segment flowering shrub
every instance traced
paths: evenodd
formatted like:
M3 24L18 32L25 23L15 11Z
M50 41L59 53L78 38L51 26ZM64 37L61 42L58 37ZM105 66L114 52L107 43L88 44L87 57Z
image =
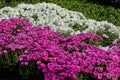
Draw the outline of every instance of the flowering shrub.
M42 39L37 39L42 43L37 44L35 41L36 46L34 46L30 49L26 50L26 52L25 52L19 56L18 60L22 66L29 66L29 64L36 64L38 69L44 69L41 71L43 71L45 78L45 80L52 79L52 80L61 79L63 80L68 78L71 79L77 79L77 77L75 76L80 70L79 65L78 67L77 57L74 57L80 55L79 51L82 52L82 48L88 48L88 46L91 46L81 42L83 41L83 40L91 38L91 42L93 39L93 38L97 39L97 38L102 40L102 38L96 35L92 34L83 34L77 35L73 37L73 36L66 38L60 37L60 39L58 35L56 35L57 37L55 38L54 37L53 33L52 35L51 33L51 38L49 41L48 35L49 37L50 33L48 34L44 33L46 34L46 36L39 35L37 36ZM56 42L51 42L51 40L54 41L54 38L55 39L55 41ZM49 32L49 30L46 31ZM77 38L77 42L76 40ZM45 39L45 43L44 41ZM32 44L34 44L33 42ZM29 45L31 45L30 43ZM40 36L42 37L39 37ZM48 38L45 38L46 37ZM58 37L58 40L57 38ZM74 63L75 62L77 63Z
M29 4L20 4L14 8L9 7L5 7L0 10L0 19L8 18L7 19L14 17L24 17L28 19L33 25L40 26L50 26L52 30L59 32L59 33L64 35L67 36L75 34L78 34L82 32L86 32L84 33L91 32L100 35L106 39L108 41L103 41L106 43L101 45L103 46L107 46L113 42L119 36L120 28L116 26L111 23L109 23L106 21L96 21L91 19L87 19L82 13L78 12L70 11L66 9L56 5L57 4L49 3L39 3L37 4L33 4L35 5ZM110 35L111 33L112 35L112 36ZM115 36L114 38L112 37Z
M39 51L35 53L36 52L26 54L26 53L19 56L18 60L19 60L22 66L29 66L28 64L32 62L34 62L34 64L36 64L38 69L42 69L42 71L44 74L45 80L50 80L48 79L57 80L68 80L66 79L72 80L76 80L77 78L76 74L78 74L80 73L94 75L95 78L100 79L108 79L116 80L120 77L119 73L120 70L119 65L120 67L119 60L120 62L119 57L120 59L119 52L117 55L116 52L112 50L106 51L99 48L93 45L90 45L84 42L87 39L92 38L87 42L91 42L95 39L99 39L102 40L102 38L96 35L92 34L83 34L76 35L65 38L67 39L58 40L60 41L60 45L58 42L55 48L54 46L49 44L50 47L48 47L40 50L43 50L43 52L39 53ZM115 60L118 59L117 61Z
M0 62L2 67L6 68L6 65L9 69L10 67L8 66L14 65L16 66L19 62L20 66L19 71L24 80L36 80L40 79L45 80L77 80L79 77L75 75L81 75L82 73L82 78L86 78L86 79L91 76L93 76L92 78L100 80L118 80L120 76L120 51L119 47L113 48L114 44L110 45L110 46L109 50L105 50L100 48L100 47L95 46L97 40L103 41L103 38L95 34L89 33L83 33L65 37L62 36L56 32L52 31L49 27L39 28L41 27L32 27L32 26L26 19L20 18L13 18L7 20L5 19L0 22ZM84 77L84 75L86 75L89 77ZM0 70L2 69L0 66Z
M17 34L18 34L20 30L26 27L26 28L31 26L31 25L26 19L20 18L16 19L18 18L12 18L8 20L5 19L0 22L0 74L1 76L5 76L7 70L7 73L16 72L18 72L18 64L17 57L22 53L24 49L24 45L19 44L20 40L21 39L19 39ZM8 76L7 74L6 76Z
M20 39L21 37L25 37L23 33L22 35L21 32L25 27L27 29L31 27L32 26L26 19L20 18L12 18L8 20L4 19L0 22L0 53L1 55L5 55L6 54L10 52L8 51L14 51L25 48L25 46L21 44L20 43Z
M26 48L25 47L24 45L19 44L20 42L20 37L19 39L20 35L18 35L23 28L27 28L31 27L31 25L26 19L20 18L12 18L8 20L4 19L0 22L0 54L4 56L9 53L11 54L9 55L13 55L10 53L18 50ZM15 55L17 55L16 53Z

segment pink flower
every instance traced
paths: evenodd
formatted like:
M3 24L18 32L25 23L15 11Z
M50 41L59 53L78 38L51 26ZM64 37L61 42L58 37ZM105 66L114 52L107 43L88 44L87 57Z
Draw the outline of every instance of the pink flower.
M6 54L9 52L7 50L3 50L3 53Z
M98 79L102 79L103 78L103 74L98 74Z
M24 64L26 67L29 63L28 62L24 62Z

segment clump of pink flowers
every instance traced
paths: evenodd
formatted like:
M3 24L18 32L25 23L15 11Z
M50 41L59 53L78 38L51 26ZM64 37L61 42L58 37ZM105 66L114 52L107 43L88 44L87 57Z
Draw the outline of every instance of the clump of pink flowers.
M19 64L23 67L25 66L29 66L33 61L37 66L38 70L42 69L42 73L44 74L44 80L77 80L78 77L76 76L78 73L89 74L94 75L95 78L99 80L117 80L120 76L120 47L112 48L112 46L111 45L109 50L104 50L94 45L92 42L94 42L97 40L104 40L99 36L95 34L89 33L83 33L76 35L65 37L62 36L56 32L52 31L49 27L39 28L41 27L32 27L32 23L31 25L26 19L20 18L11 18L13 19L3 20L0 23L0 53L1 55L5 55L10 51L22 50L22 51L19 56L18 59Z
M0 54L6 54L11 50L12 51L16 51L14 50L25 48L25 45L21 44L22 40L21 38L24 37L25 38L25 36L24 36L25 34L22 34L21 31L25 29L24 28L26 29L31 27L32 26L26 19L20 18L12 18L10 19L6 20L8 19L3 19L0 23Z

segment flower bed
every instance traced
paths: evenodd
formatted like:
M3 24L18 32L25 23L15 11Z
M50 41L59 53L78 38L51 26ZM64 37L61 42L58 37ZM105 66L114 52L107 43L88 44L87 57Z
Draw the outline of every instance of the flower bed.
M34 5L30 4L20 4L17 6L13 8L9 7L2 8L0 14L0 19L8 18L7 19L14 17L24 17L28 19L33 25L40 26L50 26L52 30L56 31L66 36L76 34L78 34L82 32L86 32L84 33L90 32L95 33L103 37L104 39L103 43L102 44L101 42L102 46L107 46L109 45L115 40L119 37L119 33L120 29L119 27L112 24L113 23L109 23L106 21L96 21L91 19L87 19L82 13L78 12L70 11L66 9L56 5L52 3L39 3Z
M102 41L103 39L102 37L92 33L83 33L65 37L56 32L55 32L48 27L41 28L39 27L31 26L33 25L26 20L27 19L21 18L13 18L9 19L5 19L0 22L0 58L1 64L0 66L1 73L7 68L11 70L12 71L14 71L14 67L11 68L11 66L16 66L19 64L18 70L19 68L18 74L20 74L21 75L23 80L70 80L87 79L92 80L90 79L102 80L106 79L107 80L118 80L120 77L120 52L119 41L115 44L111 44L109 49L107 50L101 49L100 47L96 46L94 46L98 44L98 40ZM3 69L2 71L1 69L2 67Z
M70 11L66 9L51 3L39 3L34 5L28 4L21 4L16 7L12 8L11 7L7 7L0 9L0 75L3 76L9 76L8 73L17 80L119 80L120 78L120 50L119 43L120 45L120 40L116 41L120 37L119 33L120 29L119 27L107 22L108 21L96 21L91 19L87 19L82 13ZM18 18L20 17L25 17L23 18Z

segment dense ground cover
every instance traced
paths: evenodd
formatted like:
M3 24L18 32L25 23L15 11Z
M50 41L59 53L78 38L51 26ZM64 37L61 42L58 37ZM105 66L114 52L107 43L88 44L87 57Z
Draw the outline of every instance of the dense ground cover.
M32 3L45 2L49 2L54 3L70 10L81 12L88 18L89 18L101 21L102 20L106 20L110 22L111 22L116 25L120 25L120 16L119 12L120 14L120 9L118 8L119 9L115 8L111 7L112 6L102 5L96 4L92 2L87 2L87 0L39 0L41 1L37 0L23 0L17 1L19 0L15 1L17 0L6 0L6 3L5 0L1 0L3 1L0 1L0 7L11 6L17 6L17 4L25 2L26 3Z
M101 49L101 48L95 45L96 41L98 40L102 41L103 39L102 37L92 33L83 33L66 37L64 37L58 33L51 30L50 27L45 27L43 28L32 26L32 24L28 22L29 21L23 18L12 18L7 20L3 19L0 23L0 65L1 63L0 70L0 74L4 76L4 74L8 74L9 71L12 72L16 71L16 74L20 74L22 79L25 80L40 80L38 79L45 80L85 80L83 79L92 80L90 79L99 80L105 80L103 79L110 80L118 80L120 77L120 49L119 45L120 41L119 39L116 44L112 44L110 45L108 50ZM14 68L17 66L17 69ZM8 69L7 71L5 70Z
M114 8L109 6L101 6L97 4L93 4L92 2L88 2L84 0L78 1L80 0L46 0L46 2L54 2L52 3L40 3L32 5L33 4L20 4L16 6L18 3L28 2L26 3L36 3L40 1L36 0L18 1L10 0L6 0L1 3L1 7L5 8L0 9L0 77L11 77L16 80L39 80L37 79L44 80L100 80L119 80L120 78L120 40L116 40L120 37L120 27L115 25L119 25L119 9ZM9 5L14 8L8 7L4 5ZM108 19L111 23L104 21ZM93 18L97 20L89 19L87 18ZM108 15L109 11L112 14ZM101 19L102 21L95 21ZM79 11L81 12L73 12L75 11ZM74 11L69 11L73 9ZM14 17L19 17L17 18L12 18ZM25 17L23 18L18 18L20 17ZM61 5L57 6L56 4ZM112 23L117 24L113 25ZM43 2L42 0L39 2Z

